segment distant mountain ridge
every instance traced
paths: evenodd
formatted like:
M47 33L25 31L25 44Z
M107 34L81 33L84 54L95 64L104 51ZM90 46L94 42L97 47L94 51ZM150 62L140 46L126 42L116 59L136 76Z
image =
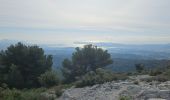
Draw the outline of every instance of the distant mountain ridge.
M113 64L109 66L112 69L116 71L127 71L134 70L135 66L133 66L137 63L142 63L148 67L148 68L157 67L167 67L165 66L169 65L170 55L170 44L139 44L141 45L133 44L128 44L108 43L101 42L97 43L89 42L76 42L73 44L81 45L81 47L86 44L93 44L108 50L112 57L114 62ZM62 46L62 44L36 44L41 47L45 50L46 55L47 54L49 54L53 55L53 67L59 69L57 68L61 68L62 64L62 61L66 58L71 58L72 53L75 51L75 47L71 46ZM20 42L18 40L0 40L0 48L1 50L6 48L7 47L12 44L17 44L15 43ZM25 44L31 45L30 44L30 43L23 41L21 41L22 42Z

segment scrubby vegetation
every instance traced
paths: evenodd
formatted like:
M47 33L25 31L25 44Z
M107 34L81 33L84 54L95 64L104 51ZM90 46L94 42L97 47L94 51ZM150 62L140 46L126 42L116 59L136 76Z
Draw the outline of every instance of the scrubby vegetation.
M7 49L8 50L2 51L0 53L0 69L1 83L5 83L8 84L9 87L22 88L26 88L39 87L38 77L42 74L47 70L50 70L52 66L52 56L50 55L45 55L43 49L38 47L39 46L28 46L21 43L17 43L19 44L9 46Z
M41 86L45 87L49 87L53 86L58 85L60 81L58 77L57 78L57 73L53 71L49 70L50 71L47 71L39 76L38 78L39 80L39 84L40 82Z
M113 72L107 69L107 66L113 63L111 56L108 51L93 45L86 45L82 48L77 47L72 55L71 59L66 58L63 62L63 65L61 70L62 74L62 79L57 73L57 72L52 69L52 64L53 64L51 55L45 55L44 50L37 46L28 46L21 43L17 43L19 44L9 46L7 49L0 52L0 100L47 100L43 98L42 93L52 90L54 91L56 96L58 97L62 95L63 89L73 86L79 87L90 86L97 84L102 84L106 82L114 81L119 80L126 80L128 77L128 75L135 75L148 74L154 77L149 78L144 78L139 81L144 81L148 82L155 81L163 82L169 80L170 80L170 68L168 67L162 70L158 69L146 69L143 64L135 64L136 72L126 73L119 73ZM120 100L131 100L127 97L120 97ZM139 83L138 81L134 81L134 84L138 85Z
M111 71L107 71L101 68L105 68L105 67L113 62L111 56L107 51L97 47L97 46L90 45L86 45L82 48L76 48L76 52L73 53L72 58L71 60L67 59L66 58L63 62L63 67L62 71L64 79L63 82L59 80L58 74L54 71L52 71L52 56L50 55L45 55L43 49L37 46L28 46L21 43L17 43L16 45L12 45L7 48L6 50L2 50L0 53L0 82L1 90L0 99L5 100L40 100L40 94L46 90L47 92L48 90L49 89L44 89L54 86L56 95L59 96L62 94L62 89L73 85L80 86L88 86L96 84L99 84L117 79L117 74L113 74ZM42 89L40 87L46 87ZM26 96L28 98L23 98ZM36 89L31 89L34 88Z
M88 73L83 76L76 82L76 86L78 87L91 86L97 84L101 84L107 82L109 82L115 80L122 80L127 79L126 75L124 74L113 73L112 71L109 71L99 68L94 71L92 71Z
M138 73L142 73L144 71L145 67L143 64L135 64L136 70Z
M134 100L130 97L126 96L121 96L120 95L119 100Z
M156 76L161 74L165 71L163 70L162 70L159 68L154 68L156 69L152 69L149 74L151 76Z
M41 86L46 87L50 87L59 83L59 80L56 73L49 70L52 70L52 56L50 55L45 55L43 49L37 46L28 46L21 43L17 43L16 45L12 45L7 48L6 50L2 50L0 53L0 100L40 100L40 94L46 90L48 90L44 88L40 88Z
M168 67L166 68L156 68L149 71L148 72L149 75L153 77L149 78L145 78L141 79L141 81L152 82L152 81L156 81L161 82L170 81L170 68Z
M139 81L151 82L156 81L160 82L164 82L170 80L165 76L157 76L149 78L144 78Z
M72 82L76 81L76 78L81 77L91 71L95 71L98 68L104 68L110 64L114 63L113 62L111 56L108 52L107 50L103 50L102 48L98 48L97 46L91 45L86 45L82 48L77 47L76 50L77 51L72 54L72 58L70 61L69 59L65 59L63 62L63 69L62 67L63 76L65 77L65 81L68 82Z
M0 89L0 100L43 100L43 98L41 98L41 93L46 91L46 89L44 88L30 89L22 89L24 90L13 89L5 88L7 89L1 88Z

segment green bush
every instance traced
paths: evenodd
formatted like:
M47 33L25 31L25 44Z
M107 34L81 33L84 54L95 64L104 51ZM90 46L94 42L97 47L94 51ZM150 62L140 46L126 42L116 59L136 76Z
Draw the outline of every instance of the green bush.
M57 72L52 71L48 71L43 74L41 74L39 78L38 77L40 84L44 87L50 87L56 85L60 84L59 83L59 79L56 73Z
M153 80L153 78L143 78L139 80L141 81L148 82L152 82Z
M90 86L96 84L97 84L97 77L95 72L92 71L88 73L81 78L83 79L79 79L76 83L76 87Z
M91 44L87 44L89 45L86 45L82 48L77 47L76 49L75 47L75 51L72 55L71 59L64 59L63 63L61 64L63 65L62 70L63 75L65 79L65 81L66 83L75 82L77 77L83 76L88 73L88 72L93 71L95 72L97 68L104 68L113 63L113 61L110 54L109 55L108 51Z
M40 100L41 94L43 92L47 90L44 88L32 89L26 90L28 89L24 90L10 89L2 89L1 87L0 94L0 100Z
M1 86L2 88L7 89L8 87L9 86L5 83L1 83L3 84L0 84L0 88Z
M121 96L120 95L119 100L132 100L131 97L125 96Z
M10 66L10 68L9 73L6 75L7 77L6 81L9 87L23 87L24 81L23 83L23 78L21 74L20 70L18 70L18 66L17 66L13 64Z
M45 54L43 49L38 46L30 46L23 44L19 42L20 43L14 44L16 45L11 45L5 50L0 51L0 79L1 83L6 83L11 88L26 88L39 87L38 78L38 77L46 71L51 69L52 67L52 57L51 55L47 55Z
M165 73L163 75L167 77L169 81L170 79L170 69L167 69Z
M167 77L163 75L158 75L160 76L156 76L155 79L155 80L159 82L163 82L168 81L168 78Z
M46 88L39 88L37 89L31 89L27 90L27 89L22 91L22 95L21 96L22 100L42 100L40 99L41 97L41 93L45 92L46 90Z
M163 73L160 69L153 69L155 70L151 70L149 74L151 76L155 76L159 75Z
M139 81L134 81L133 83L136 85L140 84L139 83Z
M168 78L167 77L163 75L158 75L160 76L157 76L149 78L145 78L141 79L141 81L150 82L154 81L163 82L168 81Z
M144 71L145 67L143 64L135 64L136 71L139 73L142 73L140 72Z
M113 80L126 80L128 78L127 74L123 73L112 73L112 76Z
M0 100L2 99L3 100L22 100L21 96L21 92L15 89L11 90L10 89L6 89L6 90L1 91L0 96Z
M76 87L78 87L91 86L97 84L101 84L105 82L109 82L114 80L118 80L121 79L119 80L126 79L127 77L121 74L116 74L110 71L105 70L100 68L99 68L94 71L96 72L92 71L86 74L82 77L76 82Z

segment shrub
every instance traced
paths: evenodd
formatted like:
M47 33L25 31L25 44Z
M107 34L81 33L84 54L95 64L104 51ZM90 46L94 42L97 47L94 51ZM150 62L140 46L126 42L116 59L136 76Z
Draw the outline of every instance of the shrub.
M165 73L162 75L166 76L170 81L170 69L167 69Z
M129 77L124 73L112 73L112 76L113 80L125 80Z
M148 82L152 82L153 80L153 78L143 78L139 80L141 81Z
M46 88L40 88L36 89L32 89L26 90L28 89L20 91L22 92L21 96L22 100L42 100L40 99L41 97L41 93L45 92L46 90Z
M160 75L158 76L157 76L149 78L145 78L141 79L141 81L150 82L154 81L163 82L168 81L168 78L166 76Z
M1 80L3 84L4 83L8 84L9 87L14 88L24 88L39 87L38 80L37 78L43 73L48 70L51 69L52 65L52 56L50 55L45 55L44 50L41 48L37 46L30 46L23 44L19 42L15 45L11 45L5 50L0 51L0 82Z
M140 83L138 81L134 81L134 84L138 85Z
M117 80L122 79L120 80L128 78L121 74L116 74L110 71L105 70L100 68L99 68L94 71L96 72L92 71L86 74L82 77L76 82L76 87L78 87L91 86L97 84L101 84L105 82L109 82L115 80Z
M168 78L166 76L160 75L158 76L157 77L156 75L155 80L159 82L163 82L168 81Z
M19 90L13 89L12 90L8 89L2 89L0 93L0 100L2 99L3 100L22 100L21 96L21 92Z
M2 83L1 86L2 88L7 89L8 87L9 86L5 83Z
M10 66L10 68L9 73L8 73L6 81L9 87L22 87L23 83L24 84L22 75L21 74L20 70L18 70L18 66L17 66L13 64Z
M82 87L87 86L91 86L95 84L97 84L97 77L95 72L92 71L86 74L80 79L76 82L76 87Z
M60 84L59 83L59 78L57 76L56 72L52 71L48 71L43 74L41 74L39 78L38 78L41 85L45 87L50 87L56 85Z
M136 71L139 73L141 73L145 68L146 67L142 64L135 64Z
M65 81L69 83L70 82L74 82L76 81L76 77L82 76L86 74L91 71L93 71L95 72L97 68L104 68L113 63L113 61L110 54L109 55L108 51L91 44L87 45L86 45L82 48L77 47L75 50L76 50L72 55L71 59L64 59L63 63L61 64L63 65L62 70L63 76L64 76L66 80Z
M151 70L149 74L151 76L156 76L162 74L162 71L158 69L153 69L155 70Z
M41 94L43 92L47 90L44 88L39 88L37 89L32 89L26 90L28 89L24 90L10 89L2 89L0 92L0 100L40 100Z
M132 100L132 98L128 96L121 96L120 95L119 100Z

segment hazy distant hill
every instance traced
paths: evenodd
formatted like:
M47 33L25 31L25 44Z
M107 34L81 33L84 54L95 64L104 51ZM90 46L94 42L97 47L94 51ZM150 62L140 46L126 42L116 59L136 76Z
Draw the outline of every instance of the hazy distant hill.
M108 67L115 71L131 71L135 70L135 64L141 63L145 65L147 68L160 67L167 67L165 66L170 65L170 63L169 59L149 59L152 58L152 57L144 59L144 57L139 56L141 55L125 54L112 54L112 56L114 63ZM65 53L61 53L54 55L53 54L54 65L53 63L54 68L58 68L57 69L61 67L63 65L61 64L64 59L66 58L70 58L71 56L71 52L66 54Z
M114 61L113 65L109 66L112 69L116 71L127 71L134 70L134 65L137 63L142 63L146 66L150 68L155 67L164 67L168 65L169 64L170 54L170 44L146 44L140 45L128 44L130 45L125 44L109 43L104 43L78 42L73 43L81 46L85 44L93 44L108 50L111 54ZM55 68L59 68L63 65L61 64L64 58L70 58L73 52L75 47L66 47L56 44L51 45L49 44L37 44L44 49L46 54L50 54L53 55L53 67ZM13 40L0 40L0 49L4 49L11 44L14 44L18 42L19 41ZM25 41L24 43L26 43Z
M135 64L141 63L145 65L146 68L151 69L157 67L157 68L160 67L158 68L163 67L167 67L167 65L170 65L170 61L168 60L162 60L148 59L128 59L121 58L117 58L113 59L114 61L114 63L110 66L108 67L115 71L119 71L117 72L124 71L134 71L135 69Z
M165 44L143 45L126 45L122 44L118 45L119 44L113 45L109 44L109 46L104 44L101 45L95 44L102 47L108 50L111 54L114 61L113 65L109 66L109 67L115 71L130 71L135 69L135 67L134 65L138 63L143 63L146 67L150 68L157 67L167 67L165 66L169 65L170 53L170 46L169 44ZM59 48L61 49L56 49L56 54L54 54L54 67L58 67L57 68L61 67L61 63L60 61L63 61L64 58L70 58L72 53L74 50L74 48ZM60 63L58 63L59 61Z

